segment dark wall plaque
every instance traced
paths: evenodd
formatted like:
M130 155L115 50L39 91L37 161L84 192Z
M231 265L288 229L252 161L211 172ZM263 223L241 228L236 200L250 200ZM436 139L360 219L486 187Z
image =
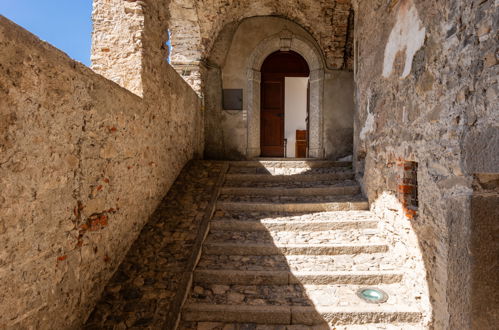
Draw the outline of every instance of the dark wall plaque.
M243 110L243 90L241 89L223 89L223 109L226 110Z

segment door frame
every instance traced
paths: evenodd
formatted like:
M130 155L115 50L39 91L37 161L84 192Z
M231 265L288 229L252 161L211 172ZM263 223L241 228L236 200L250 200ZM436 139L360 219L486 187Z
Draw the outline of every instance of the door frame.
M261 74L260 69L267 56L277 51L287 51L291 50L301 55L309 65L310 72L309 129L309 157L316 158L324 158L323 135L323 108L324 72L325 65L322 57L316 45L311 41L300 36L294 35L288 30L284 30L264 40L255 48L247 63L247 84L243 100L245 109L247 109L247 143L246 158L251 159L260 156L261 152L260 147L260 114Z

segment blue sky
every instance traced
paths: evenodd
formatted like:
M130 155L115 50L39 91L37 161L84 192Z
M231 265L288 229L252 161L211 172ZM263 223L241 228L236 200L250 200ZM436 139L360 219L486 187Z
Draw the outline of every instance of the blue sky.
M41 39L46 41L65 52L72 58L85 64L90 65L91 34L92 30L91 14L92 10L92 0L0 0L0 14L4 16L38 36Z

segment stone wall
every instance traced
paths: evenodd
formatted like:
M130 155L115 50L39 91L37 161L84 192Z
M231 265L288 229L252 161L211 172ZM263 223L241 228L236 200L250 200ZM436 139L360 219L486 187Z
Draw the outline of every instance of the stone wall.
M355 66L356 96L355 133L355 165L358 177L374 209L379 214L392 214L392 223L408 223L416 238L415 244L406 243L416 255L420 252L426 266L435 329L471 329L470 311L472 291L470 274L473 266L470 254L472 177L475 173L499 173L498 75L497 42L499 3L493 0L475 1L434 2L418 0L395 1L355 1ZM407 217L408 212L396 198L398 189L407 189L404 182L399 182L396 163L417 162L417 192L418 208L412 220ZM396 234L403 238L404 233L399 229Z
M170 4L171 20L170 28L172 35L172 64L197 91L201 92L204 79L203 63L208 59L216 47L215 43L218 36L228 25L242 21L246 18L264 16L274 16L288 19L295 22L307 31L319 44L322 54L329 69L344 69L351 70L353 61L353 12L351 6L351 0L322 0L318 1L296 0L241 1L237 0L172 0Z
M267 55L259 53L272 46L273 37L277 46L271 52L279 50L279 39L281 35L291 38L291 49L303 55L311 70L311 113L314 109L313 104L317 104L317 111L322 110L315 117L311 116L311 134L316 134L321 145L320 159L325 156L332 159L352 154L353 118L353 73L347 70L331 70L326 68L321 52L314 38L304 29L295 23L286 19L274 17L252 17L236 23L227 25L221 32L213 46L213 50L207 60L206 69L206 88L204 89L206 113L205 129L206 141L205 154L207 158L220 159L243 159L248 156L247 151L253 147L259 148L259 133L254 133L257 141L252 144L252 116L259 116L259 100L254 106L251 96L253 92L260 94L258 78L252 91L249 84L253 78L248 76L248 72L254 70L258 74L260 66L252 67L252 61L260 61L254 56L260 56L262 63ZM243 89L243 111L222 110L222 89ZM297 43L308 44L302 50ZM314 82L318 88L314 89Z
M94 34L95 63L95 67L131 91L125 89L95 73L6 19L0 16L0 180L0 328L75 329L83 323L99 297L103 288L143 226L187 161L203 153L202 112L199 98L164 60L161 36L152 33L135 41L139 46L130 51L123 47L121 38L142 37L141 33L131 35L117 29L115 35L106 36L101 24L99 33ZM135 11L119 7L103 8L110 16L99 18L110 26L115 23L122 27L134 20ZM138 26L154 29L161 16L148 14Z

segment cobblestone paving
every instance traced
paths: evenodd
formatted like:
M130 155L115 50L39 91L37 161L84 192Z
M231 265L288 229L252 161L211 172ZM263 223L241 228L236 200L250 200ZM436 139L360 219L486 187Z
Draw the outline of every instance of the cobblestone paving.
M130 249L126 257L105 289L101 299L88 320L85 329L120 329L137 328L164 329L165 321L172 317L168 313L184 280L198 230L206 213L218 179L224 166L221 162L195 161L186 166L135 242Z

